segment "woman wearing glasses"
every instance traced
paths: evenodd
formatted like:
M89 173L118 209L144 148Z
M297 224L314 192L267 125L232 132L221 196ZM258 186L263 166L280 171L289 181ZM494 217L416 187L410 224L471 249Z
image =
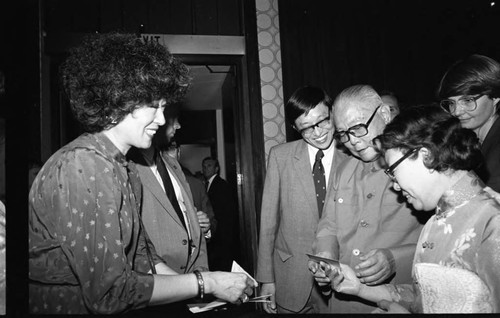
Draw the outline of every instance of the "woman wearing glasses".
M444 74L438 89L438 96L441 100L440 104L443 109L459 119L462 127L474 130L482 143L481 149L485 158L485 164L475 170L482 180L495 191L500 192L500 145L498 141L500 137L499 103L500 99L500 63L488 57L480 55L474 55L456 63Z
M400 191L417 210L435 210L435 214L427 222L420 235L413 263L413 284L368 286L360 283L353 270L341 263L341 272L331 268L332 288L339 292L354 295L379 304L378 312L450 313L467 313L500 312L500 243L500 205L484 190L485 186L472 170L481 162L482 158L478 138L471 130L462 128L458 119L436 107L420 106L406 109L390 123L379 138L382 150L389 168L385 171L393 181L395 190Z

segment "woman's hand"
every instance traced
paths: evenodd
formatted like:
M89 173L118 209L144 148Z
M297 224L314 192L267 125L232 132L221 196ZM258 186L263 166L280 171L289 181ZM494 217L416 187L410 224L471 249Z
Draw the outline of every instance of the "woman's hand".
M247 275L243 273L219 272L203 272L202 274L205 284L205 293L211 294L220 299L236 304L240 304L249 300L249 296L253 294L253 288L257 287L253 280Z
M331 280L331 286L335 291L346 294L358 296L360 293L362 286L361 282L356 276L354 270L347 265L341 263L341 272L337 268L333 268L329 276Z

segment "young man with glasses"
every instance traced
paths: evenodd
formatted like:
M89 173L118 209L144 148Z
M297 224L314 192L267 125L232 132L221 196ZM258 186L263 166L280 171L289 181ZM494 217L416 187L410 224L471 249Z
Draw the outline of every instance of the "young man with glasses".
M348 88L341 92L334 102L333 113L334 122L337 130L335 136L351 153L352 157L342 162L333 176L334 198L319 223L313 249L316 255L335 259L354 268L361 282L367 285L377 285L391 282L404 283L411 283L411 267L417 241L424 222L420 222L412 215L412 211L392 188L392 182L384 173L382 158L372 140L382 133L385 127L392 119L389 106L383 103L380 97L372 87L367 85L357 85ZM368 313L375 309L376 304L371 304L351 296L334 293L330 297L329 313ZM329 285L329 279L319 264L311 261L309 267L319 285Z
M301 134L302 139L275 146L270 150L262 201L257 270L256 278L261 284L261 295L271 294L270 303L263 303L263 309L269 313L319 313L328 311L327 302L307 269L308 260L307 255L313 253L311 248L318 222L330 203L328 198L332 196L332 177L339 163L347 156L335 148L336 144L333 137L335 129L331 110L333 101L322 89L314 87L304 87L297 90L291 97L285 107L288 122Z

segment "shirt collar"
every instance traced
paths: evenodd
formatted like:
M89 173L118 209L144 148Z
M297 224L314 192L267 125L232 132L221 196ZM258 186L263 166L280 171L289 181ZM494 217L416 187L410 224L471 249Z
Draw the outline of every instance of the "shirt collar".
M208 181L209 183L210 185L214 179L215 178L217 174L215 174L211 176Z
M319 149L313 146L308 143L306 143L308 148L308 150L310 157L313 161ZM328 156L332 151L333 153L336 143L336 142L334 139L328 148L323 150L324 156L324 157Z
M478 177L474 172L470 171L461 178L448 190L444 192L444 193L438 202L436 209L436 217L444 217L446 213L452 210L461 205L465 204L478 194L485 186L484 184Z
M128 162L125 156L115 145L104 133L101 132L99 133L94 134L94 136L103 153L112 158L122 165L122 166L127 167L128 163Z

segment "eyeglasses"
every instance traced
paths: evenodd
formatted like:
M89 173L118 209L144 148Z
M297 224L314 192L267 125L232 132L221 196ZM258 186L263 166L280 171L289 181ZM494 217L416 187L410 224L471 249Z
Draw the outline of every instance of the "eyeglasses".
M412 150L407 152L407 153L394 163L388 168L384 171L387 176L393 181L396 181L395 174L394 176L394 171L399 164L400 164L406 159L419 150L421 148L416 148Z
M323 128L327 128L331 127L331 123L330 116L327 117L315 124L305 128L299 130L299 133L303 135L307 136L311 135L314 131L316 127Z
M462 107L463 110L468 112L473 111L477 108L477 100L484 95L478 95L476 96L465 96L460 98L456 101L451 99L445 99L440 101L440 105L443 110L450 113L455 112L457 108L457 104Z
M357 137L362 137L368 134L368 128L375 115L382 104L380 104L374 111L370 118L368 120L365 124L358 124L351 127L345 131L337 131L334 136L341 142L344 143L348 142L350 139L350 135Z

